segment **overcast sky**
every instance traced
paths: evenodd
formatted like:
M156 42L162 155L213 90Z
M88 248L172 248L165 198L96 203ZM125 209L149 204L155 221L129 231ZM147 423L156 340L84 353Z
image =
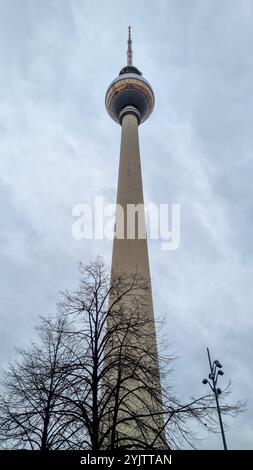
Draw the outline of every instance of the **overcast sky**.
M253 107L253 0L247 0L42 0L0 0L0 191L1 209L0 232L1 241L0 296L1 319L0 348L2 365L14 356L14 347L28 344L35 335L34 328L39 315L51 312L61 289L74 287L78 281L78 261L88 262L100 254L110 263L112 242L95 240L77 241L72 238L72 207L78 203L93 203L95 196L101 195L110 203L115 201L121 128L109 118L103 105L106 88L126 62L127 25L132 24L134 64L139 67L154 89L156 100L154 114L140 128L141 152L145 201L157 203L181 203L181 246L176 252L161 251L160 241L149 241L149 247L155 312L167 317L167 338L177 358L173 380L178 395L185 398L203 393L202 379L209 372L205 348L209 346L214 357L222 362L225 374L220 383L225 385L231 378L233 389L232 399L248 399L248 411L231 422L227 436L228 448L253 448L253 393L252 366L253 344L252 231L253 195L252 181ZM201 444L202 448L222 448L220 436L208 436Z

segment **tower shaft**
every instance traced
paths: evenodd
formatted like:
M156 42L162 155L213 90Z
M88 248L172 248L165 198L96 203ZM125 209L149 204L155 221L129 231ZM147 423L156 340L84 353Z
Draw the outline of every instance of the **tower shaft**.
M139 208L139 223L145 223L145 217L143 205L143 191L138 132L138 119L132 114L126 114L122 120L121 146L118 182L117 197L116 225L121 222L121 208L124 208L124 239L119 239L115 238L113 244L112 270L124 270L124 272L131 274L137 272L147 279L150 279L147 239L138 239L137 228L138 228L136 223L134 239L129 239L127 232L131 229L131 225L130 214L127 218L127 208L131 204L135 205L142 204Z
M129 379L127 385L128 390L137 389L140 385L140 390L134 398L130 395L124 404L129 413L138 416L147 416L145 429L140 430L138 426L126 424L119 426L119 432L135 443L139 441L145 441L147 446L151 446L156 438L156 448L166 448L163 431L157 440L156 437L163 426L159 367L158 360L151 285L147 240L145 230L145 220L142 178L138 130L138 118L130 112L125 114L121 122L122 126L119 170L117 196L116 223L116 235L117 233L117 225L122 223L122 208L124 212L124 238L120 239L116 236L113 243L112 266L112 275L118 272L128 276L137 275L144 280L145 288L136 292L136 296L140 295L142 300L141 309L141 329L139 333L138 344L140 354L144 353L145 373L140 370L139 379L133 381ZM129 230L133 222L129 217L128 208L130 204L139 208L135 228L132 233L133 238L129 239ZM139 238L138 229L138 221L140 225L143 238ZM143 383L148 383L150 389L143 387ZM133 350L136 345L133 338ZM150 375L146 370L150 369Z

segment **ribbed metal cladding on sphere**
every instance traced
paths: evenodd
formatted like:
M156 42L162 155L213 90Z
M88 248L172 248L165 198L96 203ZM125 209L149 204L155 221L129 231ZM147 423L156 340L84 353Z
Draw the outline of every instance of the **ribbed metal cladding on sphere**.
M155 101L153 91L150 84L142 76L135 73L124 72L111 83L107 91L105 101L107 111L113 120L121 124L120 117L121 111L127 106L134 106L140 114L140 123L144 122L149 117L153 110ZM127 70L129 67L125 67Z

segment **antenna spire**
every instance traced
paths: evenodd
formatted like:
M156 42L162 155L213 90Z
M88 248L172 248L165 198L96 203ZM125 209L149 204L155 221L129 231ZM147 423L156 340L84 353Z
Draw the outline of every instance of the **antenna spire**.
M127 58L127 65L130 66L132 65L132 60L133 54L132 47L131 30L131 26L129 26L128 29L128 41Z

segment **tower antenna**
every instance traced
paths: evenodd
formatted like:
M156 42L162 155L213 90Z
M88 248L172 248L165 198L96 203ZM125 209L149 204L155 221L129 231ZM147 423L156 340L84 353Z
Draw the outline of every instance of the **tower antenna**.
M133 55L132 47L131 30L131 26L129 26L128 29L128 41L127 58L127 65L130 66L132 65L132 61Z

